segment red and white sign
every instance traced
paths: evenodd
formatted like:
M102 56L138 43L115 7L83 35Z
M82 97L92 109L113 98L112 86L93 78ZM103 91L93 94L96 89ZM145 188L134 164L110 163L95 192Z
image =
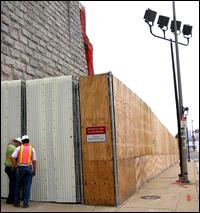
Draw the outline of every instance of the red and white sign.
M87 142L100 142L104 141L102 142L106 141L106 127L104 126L97 126L95 127L88 127L86 128L86 132Z
M185 128L187 124L186 117L182 116L181 119L181 124L180 122L181 128Z

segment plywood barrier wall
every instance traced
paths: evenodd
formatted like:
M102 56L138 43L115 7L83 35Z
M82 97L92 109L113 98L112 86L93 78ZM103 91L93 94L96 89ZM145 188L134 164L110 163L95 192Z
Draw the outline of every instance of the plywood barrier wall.
M113 76L114 104L115 114L116 136L117 155L118 177L118 185L119 203L121 203L125 200L147 181L155 176L178 160L178 155L177 142L173 137L157 118L145 102L144 102L133 92L128 88L119 80Z
M115 205L116 194L118 197L118 204L120 204L137 190L148 180L152 178L173 164L178 160L178 150L177 141L162 124L145 102L141 99L113 75L113 89L114 103L113 101L115 115L114 120L111 120L110 109L108 74L102 74L91 77L80 77L80 102L83 158L83 168L84 196L85 204ZM106 128L106 140L103 142L88 142L87 137L88 133L85 128L97 127L102 126ZM111 124L115 121L116 147L117 170L116 172L117 178L114 176L112 149ZM117 192L114 191L115 183L117 179Z
M80 101L81 123L82 138L83 162L83 177L84 203L94 205L108 205L115 206L114 185L114 181L112 153L111 129L110 112L109 105L108 82L107 75L99 75L92 77L81 77L79 85L80 93ZM98 142L95 138L93 139L97 142L88 142L87 139L86 129L92 130L92 127L96 128L101 126L105 127L106 133L105 137L105 141ZM95 134L91 134L91 137L96 137Z

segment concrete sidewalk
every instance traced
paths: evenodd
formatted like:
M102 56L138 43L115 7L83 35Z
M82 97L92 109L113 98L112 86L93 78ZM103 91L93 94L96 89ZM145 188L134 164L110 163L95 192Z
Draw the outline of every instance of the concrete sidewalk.
M181 184L177 182L180 169L178 163L169 168L153 179L144 185L135 193L128 199L118 207L96 206L92 206L77 204L62 204L58 203L38 202L30 202L30 206L28 209L24 209L21 207L14 207L13 205L9 205L5 203L5 199L1 199L1 211L4 212L199 212L199 178L194 161L190 161L192 162L188 162L188 169L190 184ZM159 199L152 199L153 196L159 196ZM143 199L142 196L146 196L147 199Z

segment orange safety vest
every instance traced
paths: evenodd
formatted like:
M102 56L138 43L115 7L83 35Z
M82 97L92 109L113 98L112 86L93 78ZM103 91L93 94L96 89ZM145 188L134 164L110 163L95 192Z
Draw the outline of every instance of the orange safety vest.
M32 156L32 145L30 144L23 144L20 146L20 150L18 156L18 160L19 164L31 165L29 164L31 164Z

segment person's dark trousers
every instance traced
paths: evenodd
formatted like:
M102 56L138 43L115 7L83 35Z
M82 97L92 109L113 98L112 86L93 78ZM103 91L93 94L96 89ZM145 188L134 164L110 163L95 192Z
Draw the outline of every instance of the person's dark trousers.
M18 168L16 178L16 182L15 199L15 204L19 204L20 202L20 183L22 184L23 188L23 204L24 206L28 205L29 201L31 188L32 180L33 175L32 166L18 166Z
M15 190L16 176L16 172L13 168L9 167L5 167L5 172L8 176L9 180L9 192L8 197L6 201L6 203L14 203L15 194Z

